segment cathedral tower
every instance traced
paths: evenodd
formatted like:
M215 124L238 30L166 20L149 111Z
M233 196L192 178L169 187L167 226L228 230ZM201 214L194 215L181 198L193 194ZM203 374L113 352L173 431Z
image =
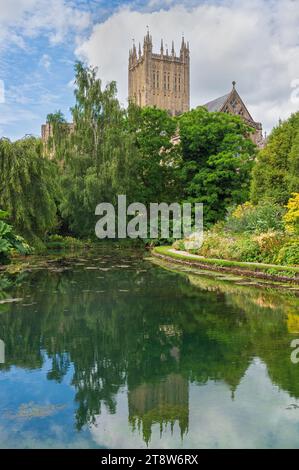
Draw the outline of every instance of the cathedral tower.
M128 78L129 88L129 100L142 107L147 106L155 106L159 108L165 109L172 115L178 115L189 110L190 104L190 57L189 46L182 37L182 42L179 56L176 56L173 41L170 54L167 47L164 51L163 39L161 42L160 54L153 53L152 38L148 30L143 42L143 51L139 43L138 51L134 42L129 54Z

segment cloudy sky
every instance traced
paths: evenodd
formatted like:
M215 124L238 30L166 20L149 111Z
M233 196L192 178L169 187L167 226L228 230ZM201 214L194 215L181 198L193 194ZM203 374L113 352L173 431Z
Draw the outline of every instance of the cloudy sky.
M299 107L299 0L139 0L124 1L116 0L0 0L0 135L15 139L27 134L39 134L41 125L48 113L60 109L70 118L69 109L73 102L72 82L74 62L79 59L99 68L99 75L104 81L117 80L119 97L123 105L127 104L127 70L128 50L134 38L137 43L142 40L148 24L152 35L155 49L159 48L161 36L169 46L173 38L178 52L183 32L191 47L191 106L195 107L230 91L232 80L236 80L239 92L247 104L255 120L262 122L267 132L281 119L286 118Z

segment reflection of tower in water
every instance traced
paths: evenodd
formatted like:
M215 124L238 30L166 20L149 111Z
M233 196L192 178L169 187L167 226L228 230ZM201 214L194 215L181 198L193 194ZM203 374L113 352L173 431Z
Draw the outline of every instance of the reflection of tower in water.
M151 438L152 427L155 423L160 425L160 434L170 424L172 433L175 422L178 422L182 438L188 432L189 416L189 391L188 380L183 377L179 374L171 373L158 383L143 383L128 393L129 417L129 421L135 431L136 428L142 430L144 441L148 444Z

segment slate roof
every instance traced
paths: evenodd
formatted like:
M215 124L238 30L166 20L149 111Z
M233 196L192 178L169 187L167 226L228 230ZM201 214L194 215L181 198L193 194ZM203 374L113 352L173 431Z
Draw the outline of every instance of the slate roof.
M225 95L207 103L204 105L202 106L206 107L209 112L216 112L220 111L225 103L229 97L231 93L229 93Z

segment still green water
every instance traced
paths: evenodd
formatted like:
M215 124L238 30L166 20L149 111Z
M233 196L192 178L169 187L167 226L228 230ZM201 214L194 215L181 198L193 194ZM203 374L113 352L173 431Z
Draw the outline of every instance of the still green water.
M5 364L0 365L0 446L4 448L143 448L234 448L245 447L254 448L299 447L299 365L291 362L291 341L299 336L299 301L294 292L285 294L240 285L236 282L216 280L206 274L196 275L191 272L175 273L144 259L144 255L114 250L75 258L68 257L44 260L35 259L25 272L0 281L0 338L5 342L6 350Z

